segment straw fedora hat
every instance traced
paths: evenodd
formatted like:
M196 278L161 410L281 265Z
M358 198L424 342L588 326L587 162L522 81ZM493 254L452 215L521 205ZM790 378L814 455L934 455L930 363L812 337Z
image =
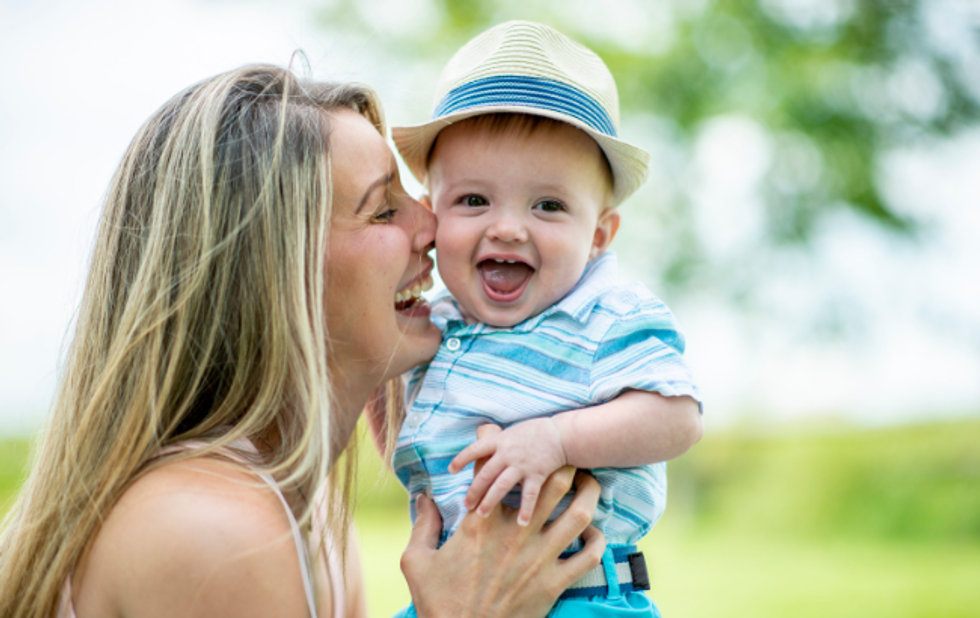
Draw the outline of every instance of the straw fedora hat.
M617 205L641 186L648 176L651 155L645 151L618 138L619 114L618 95L614 79L605 64L595 53L551 28L537 23L522 21L509 21L485 31L460 48L444 68L437 84L434 109L430 120L422 124L392 128L392 137L403 159L416 178L424 182L429 153L439 132L454 122L482 114L509 112L524 113L548 117L573 125L593 137L608 158L613 174L613 202Z

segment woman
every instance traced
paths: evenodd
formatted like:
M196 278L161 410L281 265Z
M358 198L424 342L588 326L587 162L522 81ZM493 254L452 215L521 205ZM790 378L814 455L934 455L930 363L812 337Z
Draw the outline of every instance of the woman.
M381 112L370 90L350 85L300 84L288 70L254 65L218 76L180 93L157 112L138 133L112 181L61 386L30 477L5 525L0 552L0 616L355 616L364 614L355 550L344 557L349 488L336 464L372 391L433 354L441 336L428 320L428 308L409 293L429 276L434 217L402 191L391 152L384 141ZM435 550L440 526L434 505L422 499L418 522L402 562L420 616L543 615L564 588L598 563L604 541L586 526L599 494L590 480L580 482L574 506L557 523L542 529L547 514L572 482L568 469L550 480L532 527L517 526L511 512L467 520L462 537ZM567 561L556 560L563 547L585 530L586 549Z

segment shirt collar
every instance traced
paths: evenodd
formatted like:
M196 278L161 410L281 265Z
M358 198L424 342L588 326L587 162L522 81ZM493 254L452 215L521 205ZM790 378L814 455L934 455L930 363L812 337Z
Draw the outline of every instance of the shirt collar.
M606 251L588 264L581 278L574 288L563 298L557 303L544 311L536 317L545 317L554 313L561 312L584 324L603 291L616 284L618 277L618 264L615 254L611 251Z
M562 313L583 324L599 299L601 292L615 284L618 278L618 264L614 252L606 251L595 259L587 264L582 276L573 289L560 300L540 313L511 328L498 328L479 323L466 326L458 305L446 289L432 300L433 309L432 320L443 332L459 329L475 333L484 331L509 330L520 332L532 330L538 326L542 320L556 313Z

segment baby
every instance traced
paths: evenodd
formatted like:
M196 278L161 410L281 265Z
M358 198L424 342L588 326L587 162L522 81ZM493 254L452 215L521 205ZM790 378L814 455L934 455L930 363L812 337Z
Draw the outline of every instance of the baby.
M433 320L445 334L434 360L407 376L407 409L392 463L398 477L413 497L422 491L434 499L443 517L444 539L453 532L468 509L485 515L499 501L519 509L518 523L528 523L544 479L566 464L591 470L604 489L593 523L607 536L604 564L564 593L551 615L580 615L587 602L593 611L658 614L640 590L648 589L645 566L634 545L661 516L666 502L665 461L683 453L701 437L699 394L682 356L684 341L669 310L643 286L617 284L615 256L607 251L621 223L617 205L645 181L650 155L616 137L618 101L614 79L596 54L542 24L509 21L478 36L458 51L442 73L431 122L393 129L394 141L410 169L427 187L426 201L437 217L436 247L438 267L449 293L433 300ZM491 422L504 431L476 440L476 427ZM475 479L469 463L490 457Z

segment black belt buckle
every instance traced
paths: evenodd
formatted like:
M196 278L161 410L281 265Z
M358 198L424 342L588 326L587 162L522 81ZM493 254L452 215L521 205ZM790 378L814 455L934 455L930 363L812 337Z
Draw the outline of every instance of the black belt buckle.
M645 559L642 552L635 552L627 556L630 567L634 590L650 590L650 581Z

